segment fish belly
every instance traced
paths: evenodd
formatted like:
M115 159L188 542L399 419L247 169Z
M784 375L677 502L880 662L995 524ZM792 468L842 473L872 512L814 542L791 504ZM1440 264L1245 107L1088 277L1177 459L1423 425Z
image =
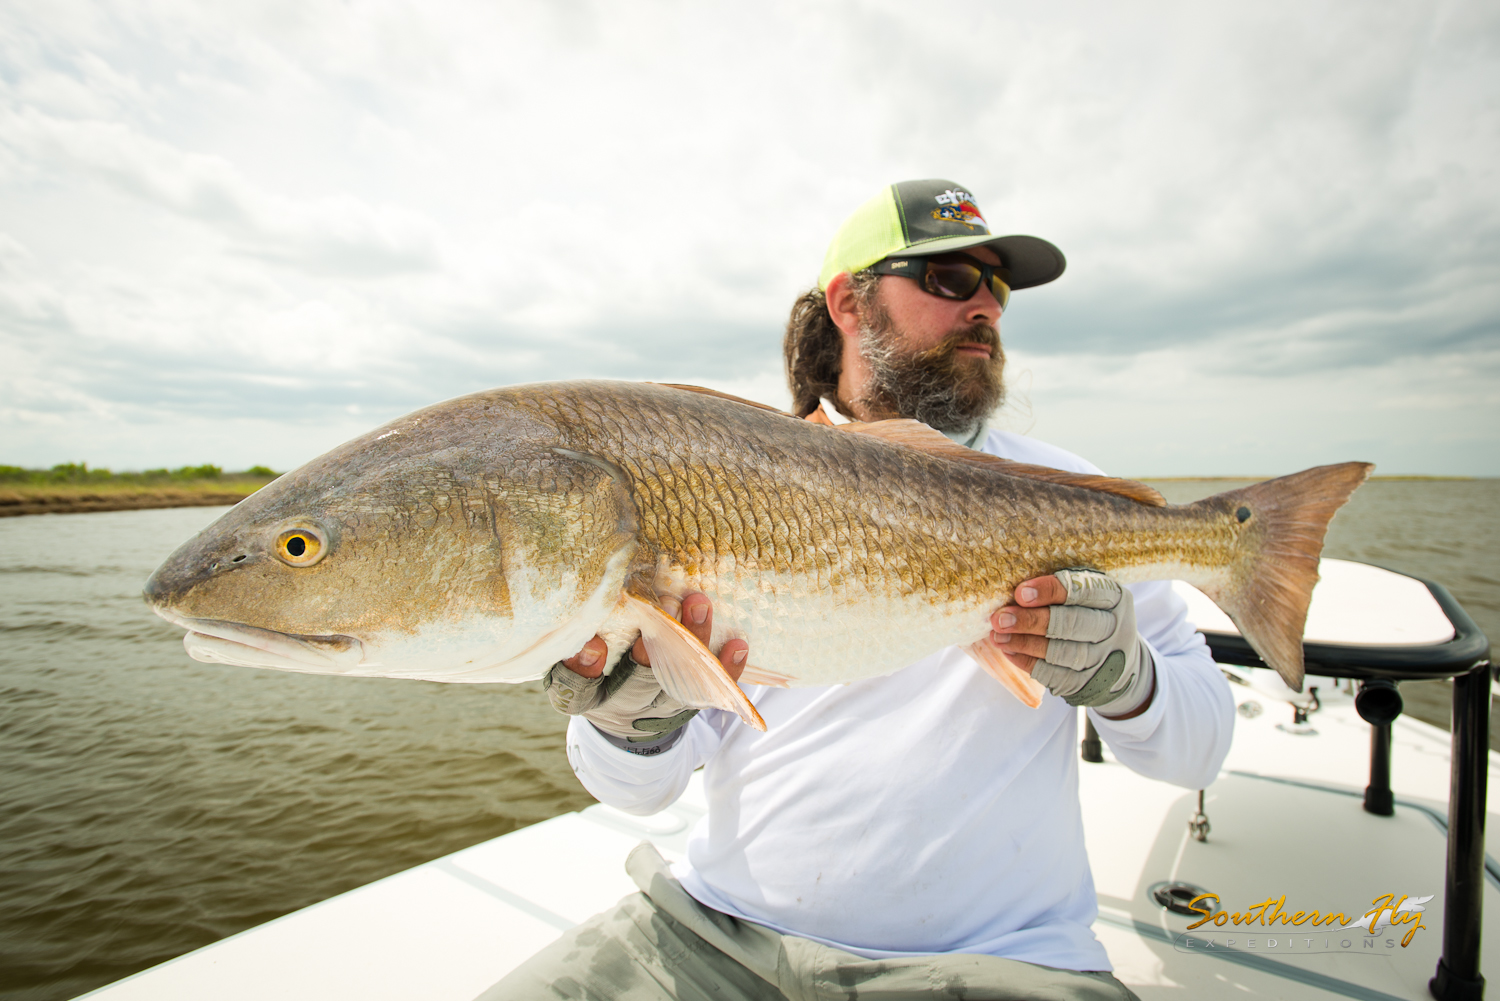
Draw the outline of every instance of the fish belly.
M966 599L935 604L920 597L864 587L852 582L829 588L811 574L736 571L732 560L724 560L714 573L687 580L686 590L700 590L714 602L714 631L709 645L715 650L728 639L743 638L750 644L750 663L785 677L792 687L835 685L890 674L946 646L973 642L989 634L988 615L1001 604L995 597L972 596Z

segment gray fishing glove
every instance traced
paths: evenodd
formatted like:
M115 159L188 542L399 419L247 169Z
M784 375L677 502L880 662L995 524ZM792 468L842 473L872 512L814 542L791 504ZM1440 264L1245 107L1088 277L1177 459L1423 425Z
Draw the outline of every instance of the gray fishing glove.
M1121 716L1137 709L1152 691L1154 666L1150 651L1137 630L1132 594L1114 579L1092 570L1061 570L1054 574L1069 593L1063 604L1049 606L1047 657L1034 665L1030 676L1071 705L1093 707L1104 715Z
M684 725L699 712L667 695L656 680L652 668L636 663L627 650L609 674L587 679L558 662L545 679L545 690L554 708L567 715L582 715L614 746L638 755L654 755L669 749L681 738Z

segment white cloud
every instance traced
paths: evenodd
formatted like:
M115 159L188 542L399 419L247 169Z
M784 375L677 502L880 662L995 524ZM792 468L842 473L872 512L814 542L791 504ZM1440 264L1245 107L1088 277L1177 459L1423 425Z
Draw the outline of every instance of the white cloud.
M1114 357L1011 356L1019 392L999 417L1002 425L1087 454L1111 472L1132 477L1203 475L1278 475L1315 465L1348 460L1374 461L1382 474L1470 475L1494 469L1494 424L1484 416L1500 413L1500 344L1478 352L1434 353L1399 366L1373 365L1333 370L1280 371L1270 376L1233 363L1237 346L1216 344Z
M284 466L399 411L492 384L587 375L696 381L780 401L779 333L792 297L814 279L826 241L844 215L882 184L907 176L949 176L972 188L997 228L1048 236L1069 254L1069 272L1057 285L1018 294L1004 327L1015 357L1031 371L1036 432L1126 473L1271 470L1341 447L1410 472L1500 472L1494 350L1500 335L1497 79L1498 14L1478 2L1379 7L1347 3L1245 5L1071 3L1030 10L976 3L776 5L731 10L688 3L341 4L322 2L217 5L144 0L106 6L61 2L0 18L0 429L9 463L81 459L108 465L262 461Z
M77 177L79 181L96 180L166 211L194 220L230 237L230 249L303 269L313 274L330 273L359 277L431 269L437 258L435 226L418 212L392 205L372 206L344 192L301 201L261 190L224 158L187 152L148 137L119 122L59 119L26 107L0 115L0 133L15 159L45 169L55 184L58 172Z

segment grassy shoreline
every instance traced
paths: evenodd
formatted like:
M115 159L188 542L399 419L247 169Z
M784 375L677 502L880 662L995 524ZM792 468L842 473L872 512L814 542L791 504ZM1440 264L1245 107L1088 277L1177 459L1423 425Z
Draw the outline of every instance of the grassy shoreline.
M178 507L233 505L270 482L276 477L230 474L225 476L176 481L169 479L158 481L144 480L137 482L115 479L86 482L0 482L0 517L58 513L79 513Z

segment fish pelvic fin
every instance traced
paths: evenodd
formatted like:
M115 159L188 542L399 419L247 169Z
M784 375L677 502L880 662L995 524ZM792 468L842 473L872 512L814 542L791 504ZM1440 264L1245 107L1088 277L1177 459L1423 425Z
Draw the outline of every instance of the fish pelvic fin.
M1304 678L1303 637L1313 587L1319 579L1318 567L1327 527L1336 512L1371 474L1373 463L1351 462L1314 468L1201 500L1192 505L1223 513L1242 532L1230 571L1217 583L1203 586L1204 592L1229 615L1247 641L1288 686L1300 693Z
M656 606L626 593L621 599L641 632L654 674L668 695L693 708L717 708L735 713L742 721L760 731L766 731L766 724L746 695L726 672L718 658L678 621Z
M1032 709L1040 705L1045 688L1038 682L1008 659L1002 651L984 638L964 647L965 651L1020 701Z
M1139 482L1093 474L1070 472L1049 467L1022 463L970 449L954 442L924 423L909 419L894 419L868 423L853 422L835 426L837 430L868 435L947 459L992 469L1005 475L1033 479L1121 496L1144 505L1158 507L1166 506L1166 501L1157 490Z

